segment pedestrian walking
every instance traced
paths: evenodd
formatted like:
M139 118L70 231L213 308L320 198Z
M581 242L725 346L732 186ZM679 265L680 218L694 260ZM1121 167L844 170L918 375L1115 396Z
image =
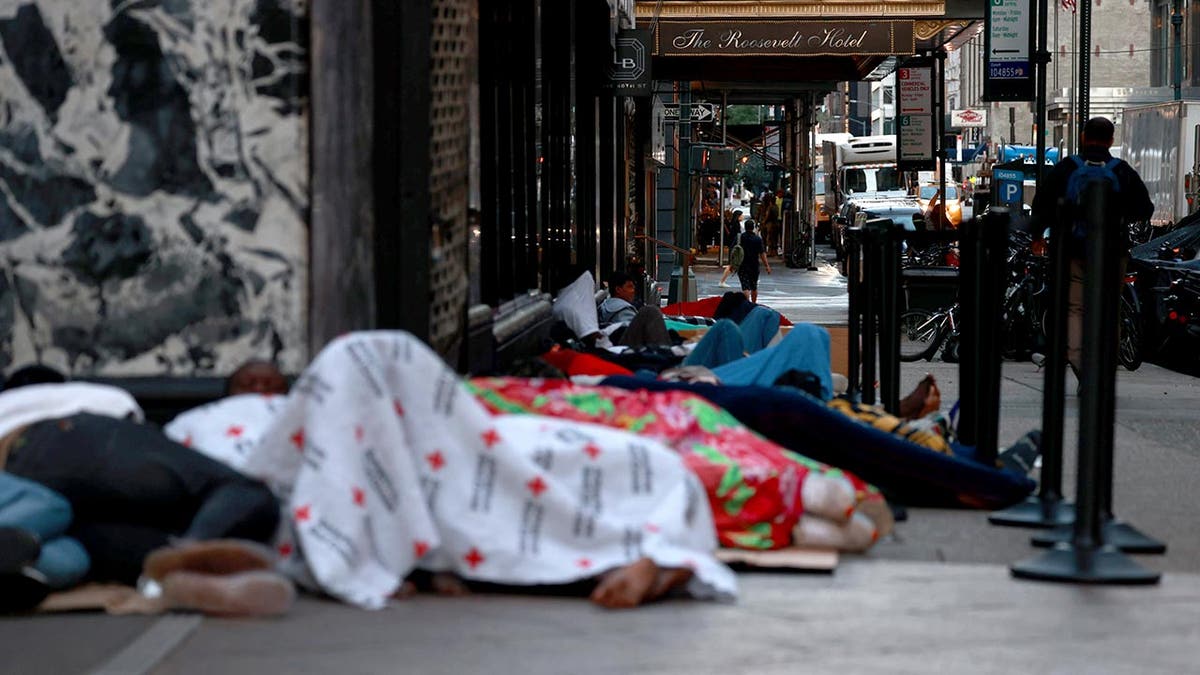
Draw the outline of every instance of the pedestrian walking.
M1104 117L1095 117L1085 122L1080 139L1081 152L1060 162L1045 178L1032 203L1032 215L1034 231L1042 231L1058 220L1057 205L1061 198L1073 203L1082 188L1080 184L1094 176L1108 180L1119 196L1116 206L1120 209L1121 234L1125 238L1130 223L1146 220L1152 216L1154 208L1146 187L1136 170L1123 160L1113 158L1110 152L1114 139L1114 124ZM1079 377L1081 364L1083 277L1083 241L1072 241L1077 238L1069 234L1070 272L1067 359L1074 373ZM1117 328L1114 323L1112 330L1115 341ZM1070 224L1059 223L1063 228Z
M767 259L763 242L758 232L758 225L752 221L747 221L746 226L746 231L740 236L739 243L743 250L743 258L738 268L737 273L743 292L751 302L757 302L758 288L758 281L760 273L760 262L767 274L772 273Z

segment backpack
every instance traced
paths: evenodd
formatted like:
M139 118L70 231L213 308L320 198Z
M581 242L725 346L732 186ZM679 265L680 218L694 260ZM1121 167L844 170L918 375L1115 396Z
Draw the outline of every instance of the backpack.
M1087 161L1077 154L1069 157L1077 166L1076 170L1071 174L1068 180L1065 196L1075 215L1072 222L1069 239L1069 247L1074 257L1083 258L1086 247L1086 239L1089 225L1080 212L1077 205L1079 198L1090 181L1097 179L1105 180L1111 185L1115 193L1120 193L1120 181L1113 170L1120 164L1121 159L1113 158L1104 163Z
M744 259L744 250L740 243L737 243L731 251L729 262L730 266L736 269L740 266Z

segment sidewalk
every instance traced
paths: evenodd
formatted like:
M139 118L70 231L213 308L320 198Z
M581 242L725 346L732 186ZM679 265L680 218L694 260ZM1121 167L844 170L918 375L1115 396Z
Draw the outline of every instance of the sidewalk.
M1165 572L1161 585L1137 588L1086 587L1012 580L1006 566L1038 552L1028 544L1029 530L988 526L985 512L913 508L894 533L865 556L845 555L835 574L742 573L742 596L730 606L676 600L628 612L602 612L583 600L505 595L449 599L421 596L372 614L308 596L289 617L274 622L225 621L195 617L123 618L83 615L0 620L1 673L88 673L110 663L109 672L144 673L634 673L1174 673L1195 672L1200 626L1200 530L1191 491L1200 485L1200 448L1197 444L1200 380L1146 363L1136 372L1119 371L1114 499L1117 515L1169 543L1167 555L1138 557L1147 567ZM827 322L839 305L845 322L845 280L827 265L816 272L789 269L771 260L774 275L764 276L759 298L795 320ZM1003 364L1001 442L1006 445L1040 423L1042 375L1031 363ZM908 391L926 371L936 374L947 407L958 395L957 365L921 362L903 365L903 390ZM1067 397L1065 492L1073 494L1078 399ZM696 269L700 297L717 294L721 268L702 262Z

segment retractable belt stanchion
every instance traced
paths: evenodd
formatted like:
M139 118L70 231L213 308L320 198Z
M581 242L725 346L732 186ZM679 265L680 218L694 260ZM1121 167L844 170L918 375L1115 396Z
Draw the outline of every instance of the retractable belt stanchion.
M973 218L960 224L961 237L959 241L959 324L960 328L959 361L960 380L958 433L959 441L964 445L973 447L977 445L979 430L979 373L977 368L978 322L975 316L979 306L979 234L981 219Z
M876 401L875 381L876 382L878 292L879 269L877 265L878 257L876 253L878 245L878 239L871 228L863 228L860 234L862 257L861 275L862 279L861 288L862 379L860 385L863 404L873 405Z
M978 347L975 351L975 364L977 388L977 414L976 461L987 466L994 466L997 460L1000 412L1000 391L1002 368L1000 336L1001 328L999 319L1004 289L1007 260L1007 239L1009 216L1006 210L996 209L985 216L981 229L975 231L978 239L977 306L973 316L977 327Z
M1106 543L1103 516L1105 461L1111 463L1117 356L1117 328L1120 274L1119 252L1117 246L1119 224L1112 188L1105 180L1093 180L1086 186L1079 204L1089 224L1084 290L1082 357L1082 393L1080 401L1079 450L1076 513L1069 540L1055 543L1053 549L1011 567L1014 577L1039 580L1102 584L1150 584L1158 582L1161 575L1143 567L1111 544Z
M1041 464L1038 494L1015 506L989 515L989 521L997 525L1047 528L1072 524L1074 517L1074 505L1063 498L1063 463L1064 413L1069 277L1069 258L1067 248L1068 223L1072 221L1067 207L1060 201L1057 222L1051 225L1049 248L1051 257L1049 270L1051 301L1046 324L1048 329L1044 371L1041 444L1040 448Z
M847 252L848 296L849 312L848 323L848 393L852 400L860 401L861 377L862 301L862 290L861 230L857 228L848 228L846 232Z
M890 219L876 219L866 223L875 233L879 276L877 286L879 291L878 322L879 329L880 399L885 409L895 415L899 415L900 385L899 335L900 240L896 227Z

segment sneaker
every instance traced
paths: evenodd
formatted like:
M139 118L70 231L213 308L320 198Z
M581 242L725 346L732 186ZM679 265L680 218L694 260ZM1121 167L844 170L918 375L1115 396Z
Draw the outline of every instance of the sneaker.
M23 571L11 574L0 574L0 614L32 612L49 595L50 589L41 575L31 568L27 568Z
M36 535L21 527L0 527L0 574L19 574L23 569L37 560L41 551L40 541Z
M1035 467L1036 462L1040 454L1041 434L1040 430L1032 430L1011 446L1000 453L998 457L998 462L1003 469L1022 475L1028 475Z

